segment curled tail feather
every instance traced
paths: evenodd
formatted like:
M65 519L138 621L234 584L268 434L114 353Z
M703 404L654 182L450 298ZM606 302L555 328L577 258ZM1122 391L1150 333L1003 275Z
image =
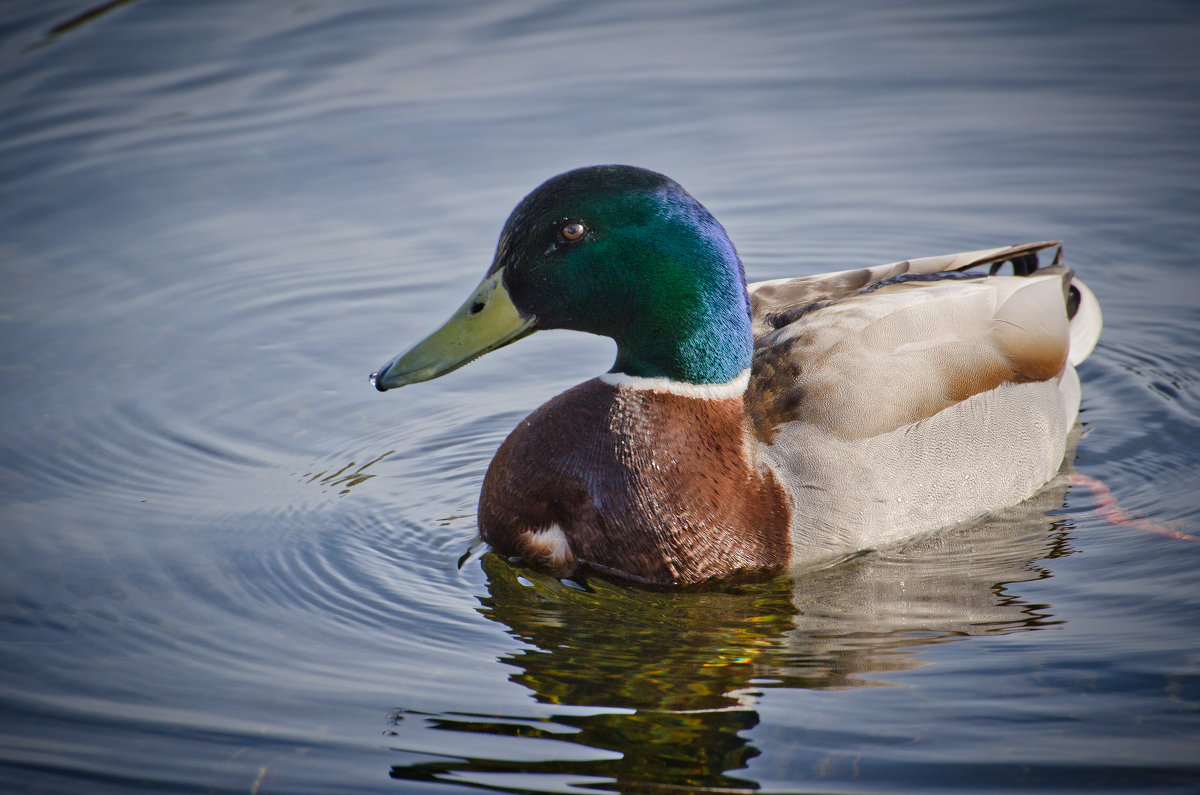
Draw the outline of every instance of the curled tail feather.
M1077 366L1086 360L1096 346L1102 327L1102 313L1098 302L1091 290L1081 280L1073 279L1070 286L1070 303L1078 303L1070 317L1070 340L1069 359L1072 365Z

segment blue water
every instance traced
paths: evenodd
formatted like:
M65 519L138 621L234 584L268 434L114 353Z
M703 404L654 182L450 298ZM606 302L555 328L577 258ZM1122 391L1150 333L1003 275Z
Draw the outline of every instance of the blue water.
M1132 516L1200 532L1200 280L1200 10L1179 2L671 3L115 2L22 2L0 5L0 790L23 792L725 791L906 793L984 791L1197 792L1200 780L1200 545L1107 522L1088 488L1058 489L989 519L818 572L692 593L650 592L593 579L584 591L500 561L477 542L474 509L483 473L498 443L538 403L610 366L612 343L568 332L542 333L437 381L379 396L366 374L449 315L484 271L510 207L545 177L584 164L622 161L669 173L722 219L755 280L1026 241L1057 239L1105 308L1105 336L1083 368L1083 425L1073 469L1107 484Z

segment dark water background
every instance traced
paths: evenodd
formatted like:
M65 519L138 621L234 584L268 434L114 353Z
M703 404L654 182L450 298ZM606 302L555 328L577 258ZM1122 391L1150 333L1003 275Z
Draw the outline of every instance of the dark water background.
M168 2L140 0L82 17L88 2L4 2L0 19L0 790L47 792L351 792L503 790L894 792L1042 790L1196 792L1200 787L1200 546L1111 524L1096 515L1091 491L1058 489L1001 516L816 573L712 592L652 593L597 581L588 592L513 568L474 545L477 487L499 441L534 406L611 364L612 343L571 333L543 333L436 382L378 396L365 376L455 308L485 269L509 208L541 180L576 165L625 161L673 175L723 220L755 280L1033 240L1064 239L1068 259L1101 299L1107 325L1097 352L1081 369L1085 428L1074 467L1108 484L1131 513L1200 530L1200 282L1200 6L1183 2L760 3Z

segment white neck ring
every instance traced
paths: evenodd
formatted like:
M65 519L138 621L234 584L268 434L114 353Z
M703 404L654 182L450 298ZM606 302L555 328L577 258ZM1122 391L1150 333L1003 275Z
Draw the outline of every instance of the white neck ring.
M634 376L622 373L604 373L599 376L601 381L616 387L640 390L665 392L686 397L715 400L742 397L748 386L751 372L748 368L731 380L724 383L695 384L664 378Z

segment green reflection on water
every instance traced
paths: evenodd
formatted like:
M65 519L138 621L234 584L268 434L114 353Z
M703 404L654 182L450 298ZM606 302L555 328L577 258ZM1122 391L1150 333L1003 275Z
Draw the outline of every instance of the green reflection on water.
M1058 623L1046 605L1029 604L1011 591L1011 585L1051 576L1038 562L1070 553L1062 523L1045 514L1063 505L1065 481L1025 504L952 531L929 536L898 549L866 554L830 567L759 582L677 591L656 591L595 579L578 586L510 565L490 552L482 557L489 593L480 599L480 614L504 626L524 647L498 659L514 669L509 678L546 707L539 716L398 713L396 720L423 720L426 735L444 732L445 758L393 767L392 777L411 780L453 781L502 790L754 790L758 784L738 775L759 752L752 739L760 718L755 706L774 688L825 690L895 686L880 675L921 668L924 648L976 635L1026 631ZM813 783L827 776L831 760L818 750L809 750ZM527 744L520 750L477 742L483 736ZM812 732L833 730L814 715Z

